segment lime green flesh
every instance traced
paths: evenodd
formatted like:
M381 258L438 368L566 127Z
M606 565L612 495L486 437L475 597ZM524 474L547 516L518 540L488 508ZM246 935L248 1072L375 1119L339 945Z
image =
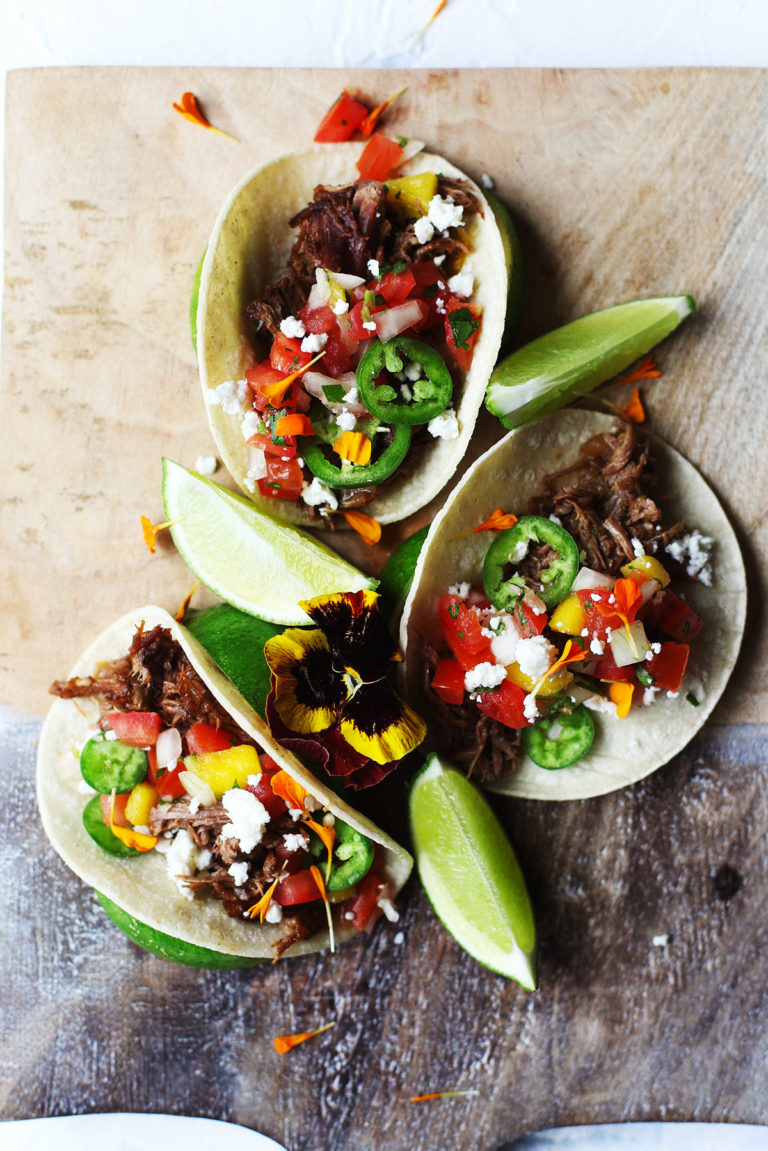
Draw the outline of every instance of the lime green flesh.
M261 715L265 714L266 699L270 689L270 672L264 654L264 647L268 639L282 632L281 627L242 612L228 604L223 604L201 611L189 612L185 618L185 626L200 643L249 704Z
M485 194L493 212L495 220L500 231L504 250L508 285L505 324L499 352L502 356L507 354L515 341L519 325L523 300L523 269L521 248L518 234L508 210L493 194L486 192Z
M418 559L429 529L425 526L407 538L391 555L381 572L379 578L380 608L387 622L393 626L397 623L410 588Z
M375 587L376 583L334 552L300 530L260 512L251 501L165 458L163 462L163 501L174 544L193 574L221 599L247 613L282 625L302 625L309 621L299 602L321 595Z
M582 317L529 343L501 361L492 372L486 395L486 407L509 428L514 428L554 410L591 391L626 368L672 332L696 307L690 295L633 301Z
M523 876L512 847L491 808L477 789L459 772L432 755L413 782L410 798L411 828L419 876L438 917L457 942L475 959L502 975L512 978L530 991L537 988L537 945L533 913Z
M206 248L201 258L196 273L189 305L189 313L190 331L193 349L197 353L197 315L201 278L203 266L207 249Z
M125 911L98 891L97 896L102 907L112 922L130 939L145 950L164 959L194 967L215 970L248 967L267 961L253 957L233 955L185 942L143 923Z

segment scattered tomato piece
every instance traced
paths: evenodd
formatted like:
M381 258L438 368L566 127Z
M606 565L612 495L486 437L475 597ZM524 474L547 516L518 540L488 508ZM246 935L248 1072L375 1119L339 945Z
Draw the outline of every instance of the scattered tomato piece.
M374 133L370 138L357 162L359 180L372 180L383 181L402 159L403 149L398 143L378 133Z
M348 92L344 90L328 110L320 123L314 137L315 142L326 143L344 142L350 139L353 134L365 121L369 114L366 105L351 98Z

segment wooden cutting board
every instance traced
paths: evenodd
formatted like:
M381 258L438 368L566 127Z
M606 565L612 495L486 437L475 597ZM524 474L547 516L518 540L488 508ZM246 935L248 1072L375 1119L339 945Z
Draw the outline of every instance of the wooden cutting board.
M48 682L67 671L85 642L124 611L150 601L175 610L193 581L167 540L151 558L140 537L139 515L161 521L160 460L164 454L188 466L213 449L199 392L188 321L188 302L196 268L223 198L245 171L280 152L305 146L326 107L345 83L376 100L407 83L386 124L390 132L418 135L476 177L489 172L520 226L526 261L525 337L538 333L585 312L638 296L691 292L701 311L658 352L665 377L648 392L652 426L699 466L731 512L756 583L768 565L768 540L756 453L766 426L765 360L766 146L765 80L760 73L735 71L362 73L110 68L27 71L10 74L8 82L0 492L6 573L0 589L0 701L39 715L46 709ZM745 653L750 675L738 676L720 720L766 720L766 618L756 610ZM195 90L212 122L237 136L238 144L186 122L170 107L186 88ZM376 571L399 534L394 528L370 557L349 541L340 543Z
M710 726L671 764L631 789L577 804L494 801L517 849L537 908L542 954L541 991L532 996L473 962L443 931L414 882L403 895L400 933L385 926L341 951L250 972L201 973L163 963L117 937L85 890L54 856L30 813L36 721L20 719L1 748L7 815L0 869L14 879L0 890L3 1042L0 1046L0 1117L9 1118L77 1111L165 1111L234 1119L298 1149L496 1149L523 1131L560 1124L657 1118L768 1122L767 1017L764 973L768 831L765 577L768 543L764 511L767 101L765 75L738 71L356 73L119 68L12 73L8 86L0 492L5 565L0 593L0 701L33 716L46 709L46 687L117 614L150 600L175 610L192 580L167 546L150 559L140 538L139 514L160 518L160 458L164 453L187 465L212 451L189 336L186 304L200 255L223 197L247 169L281 151L305 146L322 113L344 84L378 100L409 84L389 122L392 131L418 135L477 177L488 171L519 223L526 262L526 338L582 313L637 296L692 292L701 310L658 351L664 377L646 391L652 427L699 465L732 515L750 572L752 610L740 666ZM186 123L170 107L185 89L195 90L212 122L238 136L239 145ZM282 1058L272 1050L272 1036L333 1020L337 1029ZM403 788L395 781L363 803L385 803L388 828L402 832ZM477 1094L418 1104L410 1096L459 1088ZM392 530L370 561L374 570L398 535Z

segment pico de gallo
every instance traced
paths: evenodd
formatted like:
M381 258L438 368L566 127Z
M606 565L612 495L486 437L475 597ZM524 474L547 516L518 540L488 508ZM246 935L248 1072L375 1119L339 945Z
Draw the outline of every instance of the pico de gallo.
M267 499L299 501L313 519L364 506L433 439L459 436L455 404L482 328L481 310L473 301L475 282L467 225L482 208L469 183L433 172L391 177L406 153L399 142L382 154L379 133L372 136L359 162L360 180L341 187L317 186L313 200L289 221L298 231L285 276L246 308L256 347L267 347L268 354L248 368L240 386L228 381L211 390L207 400L238 417L250 451L245 485ZM377 140L376 163L366 155Z
M673 573L709 582L711 574L700 558L712 541L680 524L664 529L659 508L639 487L648 449L637 447L635 429L629 424L613 436L602 435L583 446L578 464L546 481L547 491L533 503L532 515L504 514L500 509L478 529L495 533L483 560L482 587L465 583L448 588L437 604L438 625L448 651L430 653L429 686L445 724L442 735L485 780L510 771L524 752L542 769L557 770L574 764L588 753L594 737L594 714L602 712L624 719L632 709L649 705L662 693L674 696L682 691L692 642L705 622L670 585ZM694 707L699 702L691 692L687 697Z
M274 944L276 958L294 943L317 933L327 921L334 940L330 904L339 905L340 922L362 931L381 914L398 918L373 841L326 809L236 725L199 676L170 632L161 627L137 630L127 657L101 666L96 676L54 683L51 692L63 698L95 697L99 701L100 724L80 750L81 777L93 792L83 811L84 828L103 851L126 858L155 850L165 856L169 877L189 899L206 896L219 901L228 916L281 926Z

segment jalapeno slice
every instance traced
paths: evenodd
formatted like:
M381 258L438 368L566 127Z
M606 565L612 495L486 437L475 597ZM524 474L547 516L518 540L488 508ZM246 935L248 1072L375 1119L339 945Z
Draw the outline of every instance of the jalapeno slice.
M374 846L371 839L336 817L334 825L335 836L332 857L330 874L326 882L326 889L331 892L343 891L361 881L372 865L374 856ZM310 851L319 859L327 851L315 832L310 832Z
M123 843L104 822L102 811L100 796L96 795L89 800L84 809L82 818L85 829L92 839L103 849L111 854L118 856L133 856L141 854L138 850Z
M567 594L578 571L579 563L579 549L573 537L561 526L546 518L535 516L526 516L519 519L515 526L498 534L485 556L483 572L483 587L486 595L496 609L511 611L528 586L525 577L514 573L525 557L531 543L543 543L556 551L557 555L546 568L542 569L533 589L550 612Z
M305 463L311 472L330 488L347 488L379 484L393 474L403 461L408 451L412 436L411 428L405 424L394 428L394 437L391 442L376 459L365 465L352 464L343 468L332 463L326 453L331 451L331 446L312 441L308 438L302 440L301 452Z
M80 758L81 773L86 783L101 794L110 794L113 790L119 793L127 793L146 777L148 766L147 754L142 750L122 743L116 739L108 739L102 734L91 738L83 747Z
M525 728L523 732L523 748L534 763L547 770L557 770L571 766L583 757L591 746L594 736L594 722L587 708L581 705L570 712L560 712L538 721L535 725Z
M376 341L367 349L356 370L356 384L359 397L371 413L386 423L412 426L426 423L444 411L450 404L453 386L449 370L439 353L425 343L409 336L397 336L384 343ZM390 373L402 372L408 361L419 366L424 378L402 384L400 381L376 383L383 372Z

